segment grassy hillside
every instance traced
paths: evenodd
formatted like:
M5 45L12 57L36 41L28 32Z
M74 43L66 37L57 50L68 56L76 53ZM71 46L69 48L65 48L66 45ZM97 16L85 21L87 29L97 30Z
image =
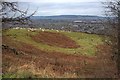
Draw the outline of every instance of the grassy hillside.
M115 63L111 60L112 50L112 43L110 37L100 35L83 33L79 32L60 31L56 30L38 29L33 30L25 29L9 29L7 30L3 30L3 37L2 35L3 43L3 71L3 77L19 77L31 77L29 76L36 77L69 77L67 78L74 77L81 77L79 78L86 77L115 77L115 75L114 75L116 71Z
M109 40L109 38L107 37L102 36L93 34L89 34L77 32L73 32L61 31L58 32L54 30L46 30L43 32L41 30L37 30L33 32L31 31L26 30L28 29L22 29L18 30L14 29L10 29L5 32L3 32L3 36L7 36L6 37L11 39L14 42L18 41L18 43L21 42L29 44L31 44L31 45L43 50L53 52L51 51L62 52L68 54L82 54L91 55L95 55L97 49L96 48L97 45L104 44L104 42L105 38L108 42ZM80 47L74 48L74 47L72 48L63 48L59 47L60 44L57 45L59 46L52 45L52 46L46 44L41 42L37 42L33 40L31 36L34 36L39 37L40 34L45 34L47 32L52 32L47 35L51 35L48 38L48 40L52 40L54 44L55 37L59 36L60 35L58 34L55 35L51 33L58 33L63 34L62 37L64 34L64 37L61 38L59 37L57 39L59 43L62 39L64 40L63 43L66 43L64 39L65 39L65 36L70 38L71 39L75 41L77 45L81 46ZM44 36L41 38L45 37L46 38L48 37ZM8 42L9 44L9 41L5 41ZM69 44L72 42L68 43ZM41 31L42 33L40 33ZM53 38L54 35L54 39ZM72 47L72 45L70 46ZM11 41L10 42L11 44Z

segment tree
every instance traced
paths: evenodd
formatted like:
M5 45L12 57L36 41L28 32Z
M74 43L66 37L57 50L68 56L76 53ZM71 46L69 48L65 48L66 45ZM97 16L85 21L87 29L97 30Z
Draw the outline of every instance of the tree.
M111 0L107 2L105 2L106 14L109 16L111 16L115 18L114 23L115 24L116 24L117 28L117 29L118 35L117 33L118 42L117 49L118 47L117 57L117 61L118 65L117 63L118 71L118 75L120 78L120 45L119 47L120 43L120 0ZM113 25L112 24L112 26L113 26ZM115 26L116 25L114 25L114 26Z
M0 16L2 16L2 23L10 22L14 22L27 23L31 21L30 18L32 16L37 12L35 11L30 15L28 15L28 9L27 9L24 11L20 10L18 6L18 3L16 2L2 2L0 5L2 8L0 10Z

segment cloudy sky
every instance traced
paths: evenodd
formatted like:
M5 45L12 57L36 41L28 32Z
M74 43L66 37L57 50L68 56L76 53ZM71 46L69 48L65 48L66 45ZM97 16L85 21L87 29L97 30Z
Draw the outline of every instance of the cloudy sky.
M19 4L23 6L19 6L23 9L25 9L29 7L29 13L31 13L35 11L36 9L37 11L35 15L36 16L45 16L60 15L93 15L104 16L104 10L102 6L104 6L100 3L105 0L21 0L17 1L22 3Z

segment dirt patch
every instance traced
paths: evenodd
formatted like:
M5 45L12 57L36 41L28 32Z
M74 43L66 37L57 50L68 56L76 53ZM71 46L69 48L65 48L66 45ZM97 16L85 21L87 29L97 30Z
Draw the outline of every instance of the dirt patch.
M34 36L32 36L32 38L34 41L42 43L47 44L51 46L56 46L64 48L76 48L80 47L76 42L72 40L68 37L62 34L58 33L49 32L45 31L46 32L38 32L40 33Z

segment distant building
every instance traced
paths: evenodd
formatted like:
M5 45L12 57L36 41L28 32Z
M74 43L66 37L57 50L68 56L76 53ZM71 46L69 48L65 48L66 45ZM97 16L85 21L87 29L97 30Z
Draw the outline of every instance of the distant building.
M81 23L85 21L83 21L74 21L74 23Z

